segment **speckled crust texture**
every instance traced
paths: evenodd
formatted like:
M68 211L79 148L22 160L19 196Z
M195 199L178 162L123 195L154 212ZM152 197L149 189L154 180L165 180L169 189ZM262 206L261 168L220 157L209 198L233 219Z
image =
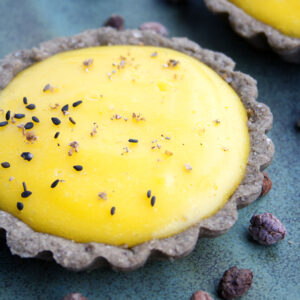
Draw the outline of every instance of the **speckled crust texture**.
M244 207L258 198L262 189L263 175L261 171L267 167L271 161L274 151L273 142L264 134L272 127L272 114L266 105L256 102L257 94L256 81L247 75L234 71L235 63L223 54L203 49L195 43L185 38L176 38L168 39L151 32L143 32L136 30L118 32L110 28L100 28L102 29L89 30L77 35L70 37L59 38L42 43L39 47L28 50L22 50L6 56L0 63L0 90L4 88L17 73L29 66L50 56L63 51L99 45L129 44L134 45L149 45L172 48L192 56L210 66L231 84L241 98L250 115L248 123L251 142L251 151L245 177L240 185L224 207L213 216L204 220L185 231L170 238L149 241L129 249L97 243L78 243L52 235L35 232L21 221L4 211L0 211L0 229L6 232L7 243L12 253L24 257L37 257L47 259L53 259L59 264L68 269L77 271L84 270L89 270L103 266L110 266L113 270L128 271L136 269L144 265L149 258L166 258L173 259L182 257L190 253L194 248L199 237L214 237L224 233L230 229L237 220L237 208Z
M214 13L220 15L225 15L228 19L234 31L247 40L256 47L263 49L270 48L288 62L300 63L300 39L290 37L280 32L272 27L261 22L246 13L241 9L227 0L204 0L208 8Z

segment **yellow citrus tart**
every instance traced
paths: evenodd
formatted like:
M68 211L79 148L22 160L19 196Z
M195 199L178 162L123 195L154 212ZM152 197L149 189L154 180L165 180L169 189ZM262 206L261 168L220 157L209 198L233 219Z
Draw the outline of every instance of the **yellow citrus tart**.
M237 33L246 38L255 45L259 47L264 47L268 44L276 52L288 61L300 63L300 2L297 0L267 0L263 1L257 0L205 0L209 9L218 14L222 14L226 13L233 28Z
M49 41L34 49L17 52L5 58L0 69L0 106L1 110L0 131L0 143L5 146L0 148L0 227L6 231L8 244L12 252L27 257L38 257L50 253L58 263L70 269L78 270L94 268L107 261L114 269L131 270L143 265L148 257L157 253L176 258L187 254L192 250L199 236L216 236L227 231L237 219L237 209L255 200L260 194L263 176L260 171L270 163L273 153L273 144L264 134L271 127L272 115L266 106L255 101L257 94L255 81L246 75L233 71L234 63L223 55L208 51L185 39L165 39L154 33L135 31L117 32L109 28L85 32L76 36Z

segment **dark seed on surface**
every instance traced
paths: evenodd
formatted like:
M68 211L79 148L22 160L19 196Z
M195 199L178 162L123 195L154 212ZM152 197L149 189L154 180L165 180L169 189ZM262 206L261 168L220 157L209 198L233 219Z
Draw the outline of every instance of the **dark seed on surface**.
M30 104L26 106L27 109L32 110L36 108L35 104Z
M69 117L70 122L75 125L76 123L72 117Z
M116 209L117 208L113 207L111 209L111 215L114 215L116 210Z
M104 24L103 26L106 27L111 27L117 29L119 31L123 30L124 26L124 20L121 16L117 15L112 15Z
M21 155L22 158L23 156L24 160L31 161L33 157L33 154L29 152L23 152Z
M4 168L9 168L10 167L10 163L8 162L5 162L1 163L1 166Z
M74 165L73 167L76 171L80 171L84 168L80 165Z
M32 119L34 122L39 123L39 119L35 116L33 116Z
M129 139L128 142L133 143L138 143L138 139Z
M29 123L26 123L24 127L26 130L30 129L34 127L34 124L31 122L27 122Z
M64 112L68 111L69 107L69 105L67 104L63 106L61 110L63 112Z
M152 196L151 201L151 206L154 206L156 201L156 197L154 196Z
M10 119L11 114L10 110L8 110L5 117L7 121Z
M75 107L79 106L83 101L81 100L74 102L72 106Z
M54 117L51 118L51 119L54 125L59 125L61 122L58 118Z
M151 190L148 190L147 193L147 197L150 198L151 196Z
M24 206L22 202L17 202L17 208L19 211L23 210Z
M30 196L32 193L32 192L25 190L27 191L22 192L21 196L22 198L26 198Z
M21 119L25 117L25 114L16 114L15 113L14 118L19 119Z
M0 122L0 127L6 126L8 123L7 121L2 121L4 122Z
M56 132L54 136L55 139L58 138L59 134L60 134L60 132Z
M23 97L23 102L26 106L28 103L27 97Z
M58 184L59 183L59 179L55 180L51 185L51 188L55 188Z

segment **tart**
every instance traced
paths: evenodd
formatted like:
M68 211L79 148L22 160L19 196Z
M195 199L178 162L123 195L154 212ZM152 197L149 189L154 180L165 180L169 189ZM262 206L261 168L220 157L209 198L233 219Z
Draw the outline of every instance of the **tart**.
M234 31L247 40L256 47L263 49L270 48L288 62L300 63L300 5L299 1L295 0L282 1L272 0L263 1L257 0L205 0L207 7L214 13L225 16L229 21Z
M6 234L7 243L12 253L24 257L51 258L64 267L73 270L88 270L107 265L116 270L127 271L140 267L150 258L162 257L172 259L185 256L192 251L199 237L215 237L228 231L237 219L237 210L256 200L260 195L264 176L262 172L270 163L274 152L273 142L265 135L272 125L272 114L266 105L256 102L257 94L256 81L247 75L234 71L235 63L223 54L204 49L185 38L166 38L152 32L133 30L119 32L108 27L84 32L75 36L56 39L43 43L39 47L10 54L2 60L0 70L0 100L2 112L0 142L8 146L0 150L1 167L0 172L0 227Z

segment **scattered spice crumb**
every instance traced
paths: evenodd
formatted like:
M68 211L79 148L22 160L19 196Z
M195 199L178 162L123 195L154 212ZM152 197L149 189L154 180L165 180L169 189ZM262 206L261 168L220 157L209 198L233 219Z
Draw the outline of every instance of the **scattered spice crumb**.
M75 152L73 151L78 152L79 147L79 143L76 141L74 141L72 142L68 145L72 147L71 148L68 152L68 155L71 156L73 156L71 155Z
M84 59L83 64L87 69L87 71L89 67L93 64L94 60L91 58L85 60Z
M97 134L97 130L98 126L95 122L94 125L94 126L91 132L90 133L90 134L92 137L96 135Z
M157 52L153 52L151 55L151 57L157 57L158 53Z
M54 92L54 87L52 86L48 83L48 85L47 83L43 89L43 92L49 92L47 91L51 92Z
M102 199L105 200L109 199L107 197L107 193L106 192L102 192L97 195Z
M12 176L11 176L9 179L9 181L12 181L16 178Z
M218 119L217 119L213 121L216 125L220 124L222 122Z
M166 150L165 149L165 154L169 156L172 156L173 154L173 152Z
M188 163L184 164L184 166L187 171L191 171L192 170L192 166Z
M34 131L29 131L25 133L26 140L32 143L35 143L33 142L37 141L38 137L35 135Z
M50 104L49 107L54 110L58 108L60 105L59 103L55 103L54 105Z

